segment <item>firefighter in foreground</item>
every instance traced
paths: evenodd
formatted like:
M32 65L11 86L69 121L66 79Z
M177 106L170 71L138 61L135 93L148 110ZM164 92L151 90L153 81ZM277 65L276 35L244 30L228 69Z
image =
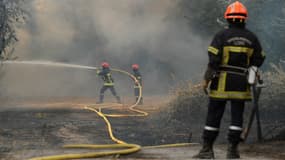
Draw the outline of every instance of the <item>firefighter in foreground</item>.
M252 32L245 28L245 23L248 15L247 10L243 4L237 1L228 6L224 16L229 23L229 27L217 33L208 49L209 62L208 67L205 73L203 85L204 89L210 87L208 112L202 137L203 139L203 146L199 153L192 158L209 159L214 158L213 145L218 135L220 126L220 122L224 112L227 101L230 101L231 105L231 122L228 133L228 141L229 143L227 151L227 158L230 159L240 158L238 150L238 145L241 140L241 134L243 130L242 126L243 124L243 116L245 101L253 99L252 98L249 85L247 82L247 69L252 66L260 67L265 59L265 55L263 54L261 46L257 37Z
M137 103L137 101L139 97L139 90L140 92L139 87L139 83L142 88L142 77L139 71L139 65L137 64L133 64L132 67L134 76L135 76L138 81L136 83L135 81L134 90L134 94L136 99L135 99ZM139 105L142 105L143 103L143 98L142 96L139 102Z
M111 75L111 72L109 63L105 62L102 62L101 67L102 65L102 70L97 70L97 75L101 76L104 82L104 84L101 89L100 91L100 95L99 100L97 103L103 103L104 101L104 93L107 89L111 89L110 90L114 97L115 96L118 103L121 103L120 97L118 96L114 87L114 81Z

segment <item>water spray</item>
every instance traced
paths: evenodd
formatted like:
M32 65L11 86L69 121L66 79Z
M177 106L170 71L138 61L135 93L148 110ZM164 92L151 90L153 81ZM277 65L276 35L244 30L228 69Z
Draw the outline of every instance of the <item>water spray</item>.
M71 145L67 145L63 147L68 148L86 148L90 149L99 148L106 148L110 149L117 148L124 148L120 150L111 151L107 152L93 152L77 154L69 154L49 156L32 158L31 160L52 160L71 159L88 158L92 158L110 155L127 154L133 153L139 151L141 148L141 146L134 144L129 144L114 137L112 132L112 128L110 123L108 119L106 117L120 117L143 116L147 116L148 114L149 113L133 108L137 106L141 98L142 93L142 89L140 83L139 85L139 97L135 104L131 105L129 108L130 110L135 112L139 114L126 115L118 114L106 114L102 113L101 108L105 107L104 106L100 106L98 110L92 107L94 105L84 105L84 109L90 110L97 113L99 116L103 118L108 126L109 136L110 134L111 139L117 143L118 144L102 145L79 144ZM51 67L77 68L78 69L98 70L98 68L96 67L87 66L75 64L64 63L60 62L44 61L16 61L6 60L8 61L3 61L2 60L1 65L5 65L10 64L17 65L21 64L28 65L39 65ZM125 71L118 69L110 69L114 71L128 76L135 82L139 81L133 75Z
M42 157L37 157L29 159L31 160L59 160L89 158L93 158L105 156L116 155L130 154L139 151L142 147L140 145L127 143L114 137L111 125L107 117L131 117L135 116L139 117L148 115L148 113L140 110L136 109L135 108L140 101L142 93L142 87L139 83L139 97L135 104L131 105L128 109L137 113L138 114L105 114L100 110L105 106L99 106L99 108L95 107L95 105L83 105L85 109L92 111L96 113L103 118L106 123L108 127L109 137L117 144L111 144L107 145L103 144L99 145L83 144L67 145L63 148L77 148L96 149L101 148L110 149L119 148L119 150L109 151L97 152L79 153L69 154L57 155ZM48 61L2 61L0 65L11 64L39 65L52 67L56 67L73 68L82 69L97 70L97 67L86 66L82 65L65 63ZM174 147L193 145L195 143L185 143L181 144L174 144L155 146L149 146L146 148ZM133 75L125 71L118 69L111 69L111 71L119 72L130 77L134 82L139 81Z
M6 61L2 61L1 64L18 64L35 65L40 65L54 67L58 67L73 68L84 69L95 70L99 69L97 67L85 66L84 65L72 64L59 62L45 61L14 61L8 60Z

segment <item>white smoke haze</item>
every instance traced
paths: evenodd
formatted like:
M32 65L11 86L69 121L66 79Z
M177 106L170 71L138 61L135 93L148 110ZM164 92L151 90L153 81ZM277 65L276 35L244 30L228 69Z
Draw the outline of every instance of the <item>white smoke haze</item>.
M18 29L18 34L19 42L16 47L15 53L19 58L19 60L46 60L71 63L94 66L100 66L101 61L105 60L111 63L112 67L126 70L131 72L130 64L137 63L140 65L144 81L144 93L166 93L171 85L183 80L187 80L201 76L201 72L204 70L207 59L206 49L209 42L202 39L192 32L182 14L180 16L177 6L180 0L26 0L26 8L30 16L25 25ZM100 79L96 77L95 72L66 69L68 70L39 67L34 68L25 66L17 66L7 67L7 71L2 81L3 86L7 95L26 96L70 96L74 95L79 96L83 96L88 95L92 97L98 95L100 84ZM126 81L126 77L114 75L117 91L123 93L130 92L132 86L131 81Z

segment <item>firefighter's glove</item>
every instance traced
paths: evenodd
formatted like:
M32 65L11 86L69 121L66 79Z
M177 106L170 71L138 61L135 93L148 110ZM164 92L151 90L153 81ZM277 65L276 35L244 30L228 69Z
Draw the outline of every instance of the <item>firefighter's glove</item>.
M204 79L207 81L210 81L215 78L218 77L217 71L210 67L208 67L204 75Z
M135 80L135 85L138 86L142 87L142 83L141 85L140 82L137 80Z
M135 84L138 85L139 85L139 81L137 80L135 80Z
M97 68L96 70L96 74L99 75L100 71L101 70Z
M202 85L203 89L208 89L210 81L206 80L203 80L203 81Z
M208 89L210 82L209 80L204 80L202 84L203 90L204 91L207 96L208 94Z

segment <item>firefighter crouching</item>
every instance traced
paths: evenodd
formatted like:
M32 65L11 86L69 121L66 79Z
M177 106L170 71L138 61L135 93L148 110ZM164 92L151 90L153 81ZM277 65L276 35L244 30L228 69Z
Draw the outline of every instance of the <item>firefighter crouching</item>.
M101 76L102 80L103 78L104 84L100 90L100 94L99 101L96 103L103 103L104 101L104 92L108 89L110 90L113 95L114 96L115 96L118 103L121 103L120 97L118 96L114 87L114 81L111 75L110 67L109 63L105 62L104 62L101 64L102 68L101 70L97 70L97 75Z
M218 135L220 126L221 119L223 115L227 101L230 101L231 105L231 122L228 133L228 141L229 143L227 153L227 159L241 158L238 151L238 145L241 140L240 136L242 132L244 105L245 107L245 101L251 100L252 98L249 85L247 82L247 76L246 72L249 67L253 66L260 67L265 59L265 56L262 51L262 48L257 37L252 32L245 28L245 23L248 14L247 10L243 4L237 1L228 6L224 16L229 23L229 27L217 33L208 49L209 61L207 71L205 72L203 88L207 88L210 87L208 112L202 137L203 139L203 146L199 153L192 158L209 159L214 158L213 145Z
M135 83L134 88L135 101L137 102L139 97L140 92L139 85L142 87L142 78L141 74L139 70L139 66L138 64L134 64L132 65L133 73L135 77L135 78L139 81ZM141 98L138 104L141 105L143 104L143 98L141 95Z

